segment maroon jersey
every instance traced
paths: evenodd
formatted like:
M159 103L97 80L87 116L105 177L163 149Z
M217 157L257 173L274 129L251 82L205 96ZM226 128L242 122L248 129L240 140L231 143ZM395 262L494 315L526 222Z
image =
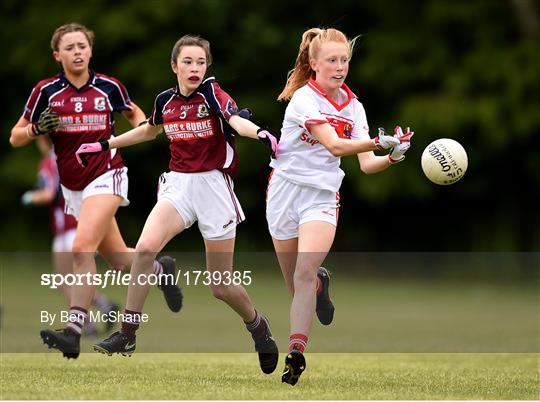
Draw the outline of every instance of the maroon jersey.
M91 72L89 80L83 87L77 89L66 79L63 73L40 82L34 87L25 107L23 117L32 122L37 122L41 113L49 106L60 118L61 124L57 130L49 134L54 146L57 159L60 181L66 188L76 191L81 191L94 179L109 170L124 167L119 151L115 150L100 153L88 159L89 164L85 169L77 163L75 153L81 144L86 143L96 142L100 139L109 139L114 133L114 119L113 112L119 112L133 109L126 89L117 79L100 74Z
M194 93L187 97L183 96L180 92L178 86L167 90L161 93L156 97L149 123L154 126L162 124L170 144L171 157L169 167L171 171L189 173L210 171L216 169L233 175L238 163L235 148L234 132L228 123L229 118L238 112L236 102L220 87L213 77L205 79Z
M41 161L39 167L37 188L40 189L47 188L53 190L56 196L50 206L50 217L51 229L54 237L61 235L68 231L77 227L77 220L71 215L65 214L64 209L64 199L63 199L60 187L56 158L53 152L51 150Z

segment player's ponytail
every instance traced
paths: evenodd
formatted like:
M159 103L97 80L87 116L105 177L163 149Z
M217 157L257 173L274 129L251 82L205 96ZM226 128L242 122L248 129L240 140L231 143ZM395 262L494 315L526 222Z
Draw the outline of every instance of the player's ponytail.
M326 29L312 28L303 33L298 55L296 59L295 66L292 70L288 72L286 85L278 97L278 100L286 100L290 99L295 91L307 83L314 73L310 65L310 59L316 58L321 47L322 43L330 41L338 42L347 44L349 51L349 55L351 55L356 37L350 42L341 31L331 28Z
M303 32L302 39L299 49L294 68L288 72L288 76L286 84L280 95L278 96L278 100L286 100L290 99L295 91L307 83L312 73L309 60L310 58L310 46L314 38L321 34L324 30L317 28L313 28Z

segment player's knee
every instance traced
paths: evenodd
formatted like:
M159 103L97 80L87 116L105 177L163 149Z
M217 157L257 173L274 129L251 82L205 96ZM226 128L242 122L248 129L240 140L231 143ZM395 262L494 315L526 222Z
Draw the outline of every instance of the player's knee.
M300 284L300 286L305 285L303 286L316 285L316 270L310 267L300 266L296 268L294 275L294 287L297 288Z
M72 252L73 258L73 266L76 271L78 267L86 266L90 262L91 262L94 257L94 251L91 251L91 249L86 242L80 241L79 242L75 241L73 244Z
M89 237L82 235L77 235L73 242L72 248L72 252L75 254L86 253L93 253L97 250L95 246Z
M144 239L140 239L137 244L135 250L138 255L143 255L141 256L157 254L159 245L154 242L150 240Z
M219 285L210 285L209 287L212 293L213 297L220 300L225 301L228 299L229 291L228 286L226 286L221 284Z

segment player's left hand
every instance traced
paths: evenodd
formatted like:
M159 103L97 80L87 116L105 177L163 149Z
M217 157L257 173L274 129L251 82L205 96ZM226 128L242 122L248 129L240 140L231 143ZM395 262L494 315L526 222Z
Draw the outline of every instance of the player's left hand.
M76 156L78 163L83 167L87 167L88 163L87 157L92 154L99 153L109 149L109 142L106 140L100 140L99 142L82 144L76 152Z
M260 141L268 147L271 151L271 157L275 159L277 159L279 151L278 146L278 141L275 136L265 129L259 128L257 131L257 135Z
M388 156L391 163L393 164L401 162L405 159L405 154L411 146L411 139L414 133L408 126L404 134L404 132L400 126L396 126L394 130L394 137L398 139L401 142L393 148L391 150Z
M380 127L378 129L378 135L375 139L375 144L378 150L387 150L392 148L399 144L399 139L398 139L393 136L387 134L384 128Z

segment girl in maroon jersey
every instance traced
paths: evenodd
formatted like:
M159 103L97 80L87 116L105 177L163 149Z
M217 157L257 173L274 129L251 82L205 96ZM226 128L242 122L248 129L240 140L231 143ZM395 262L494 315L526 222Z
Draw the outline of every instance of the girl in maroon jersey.
M117 79L93 72L88 66L92 55L93 33L80 24L72 23L57 28L52 36L51 43L54 58L62 68L59 75L41 81L34 87L26 105L22 116L11 131L10 143L14 147L21 147L42 135L48 135L53 144L56 155L62 191L66 204L66 211L78 219L77 231L73 245L73 273L78 274L93 274L97 271L94 256L97 249L114 268L122 269L131 267L132 254L121 236L115 217L118 207L130 203L127 199L127 171L118 152L103 153L99 158L95 158L88 169L80 168L73 153L82 143L114 136L114 121L113 112L119 112L135 127L147 118L142 110L130 100L126 89ZM94 294L94 287L90 282L72 289L69 322L63 331L42 330L41 335L45 343L63 352L66 357L78 358L81 330ZM170 308L178 312L181 306L181 294L178 288L162 287ZM163 264L155 262L153 267L158 275L164 270ZM174 264L169 263L165 270L174 269Z
M42 155L38 170L38 178L35 188L25 192L21 198L21 203L26 206L48 206L49 210L51 231L53 236L52 245L52 260L53 270L55 274L65 275L73 273L72 245L76 234L77 222L74 216L65 213L65 203L61 191L55 154L49 139L45 136L41 136L36 139L36 144ZM118 305L110 300L105 294L96 291L92 303L100 311L107 314L118 309ZM58 286L59 291L70 306L72 285L63 284ZM98 336L98 328L94 322L87 321L82 329L84 334ZM114 326L114 322L108 321L106 327L106 331Z
M260 140L271 148L274 157L277 152L277 140L270 134L242 116L234 101L218 84L213 77L204 79L208 67L211 63L210 44L200 37L186 35L178 40L172 51L171 66L177 78L177 85L159 94L155 100L153 112L147 124L133 129L114 139L83 145L76 151L82 165L89 163L94 156L90 155L154 139L163 129L170 142L171 159L169 164L170 172L161 175L159 184L158 201L148 217L136 247L136 254L132 268L132 275L152 273L152 259L173 238L197 221L205 243L207 270L213 274L217 273L224 280L210 283L210 288L215 297L224 301L243 319L255 342L255 348L259 353L260 366L264 373L272 373L277 365L278 355L277 346L272 338L267 319L256 311L244 287L230 283L225 279L233 274L233 255L237 225L245 218L233 190L233 184L230 174L235 171L237 164L234 133ZM95 350L109 354L117 352L131 354L135 349L135 332L138 327L137 319L122 323L122 330L96 345ZM148 289L133 283L129 287L126 308L126 317L140 317Z

